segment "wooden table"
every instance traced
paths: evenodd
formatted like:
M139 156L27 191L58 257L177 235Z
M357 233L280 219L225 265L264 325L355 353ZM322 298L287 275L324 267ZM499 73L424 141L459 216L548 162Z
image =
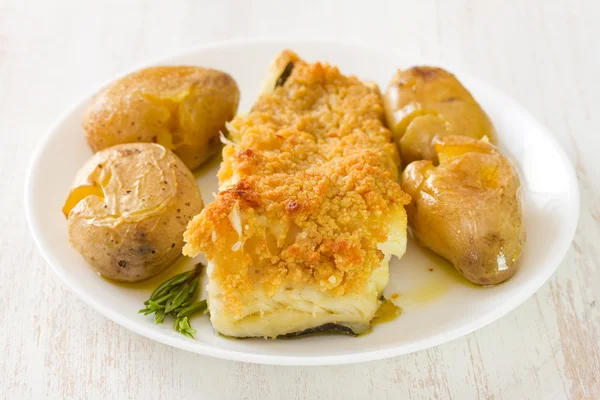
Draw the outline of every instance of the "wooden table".
M0 399L40 398L184 399L188 398L309 399L446 399L600 399L600 176L600 9L598 1L540 0L466 1L297 1L293 2L265 1L46 1L0 0L0 226ZM136 335L109 321L80 301L43 262L28 233L23 210L24 175L34 148L50 126L69 105L114 76L148 60L211 41L254 36L326 39L396 47L460 67L499 87L519 101L555 134L576 167L582 197L580 222L572 248L553 278L522 306L486 328L442 346L389 360L355 365L323 367L282 367L245 364L214 359L171 348Z

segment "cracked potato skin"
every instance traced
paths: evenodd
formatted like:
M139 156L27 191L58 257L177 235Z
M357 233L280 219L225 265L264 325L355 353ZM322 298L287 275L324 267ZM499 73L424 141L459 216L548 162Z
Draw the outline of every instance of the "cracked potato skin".
M393 132L404 166L415 160L429 160L437 162L437 158L432 141L437 137L457 135L481 139L486 136L493 144L496 137L493 126L487 115L469 92L454 75L440 68L423 66L398 71L386 89L384 100L386 118L388 126Z
M194 66L161 66L143 69L132 73L114 82L105 88L93 99L84 116L83 123L87 142L94 152L118 144L140 142L151 142L160 144L171 150L192 170L196 168L220 149L219 132L225 130L225 123L231 120L236 113L240 96L238 87L233 78L224 72Z
M127 282L136 282L150 277L162 271L181 255L183 244L183 233L189 220L203 209L202 198L193 176L187 167L172 152L157 144L135 143L114 146L96 153L78 172L63 211L67 218L69 238L72 245L96 271L107 278Z
M406 206L409 225L413 234L420 243L450 261L461 274L471 282L481 285L491 285L500 283L511 277L516 272L525 236L520 195L520 184L516 170L508 160L504 158L492 144L471 138L456 136L437 138L434 142L435 150L440 162L439 167L427 160L417 161L408 165L402 175L402 189L412 197L411 203Z

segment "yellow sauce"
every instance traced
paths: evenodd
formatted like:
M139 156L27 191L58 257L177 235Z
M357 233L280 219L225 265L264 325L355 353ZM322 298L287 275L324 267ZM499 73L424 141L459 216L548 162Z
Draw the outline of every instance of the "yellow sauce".
M160 273L152 277L136 283L129 283L116 281L99 274L98 274L101 278L110 283L117 286L128 289L143 292L147 292L148 296L163 282L172 277L178 274L192 269L195 264L191 258L180 256L172 265Z
M452 285L452 284L465 286L473 288L479 288L479 286L469 281L460 274L453 266L450 262L428 249L419 247L419 249L424 256L427 257L431 264L429 268L430 272L440 272L446 282L447 280L448 285Z
M402 313L402 309L389 300L384 298L380 306L376 312L374 317L371 322L372 325L377 324L389 322L397 318Z
M481 288L463 277L457 272L450 262L431 251L416 244L411 247L411 251L419 251L422 255L428 259L427 271L428 279L423 283L418 286L393 294L389 296L390 300L396 304L421 306L429 304L441 298L452 288L458 286L473 288Z
M402 314L402 308L393 303L393 299L382 298L382 301L372 320L368 329L358 335L359 336L363 336L368 334L372 332L375 326L381 324L393 321ZM397 299L398 294L394 294L392 297L396 296Z
M408 303L418 305L426 305L440 298L450 289L451 285L449 285L447 281L441 280L432 280L432 281L410 290L397 294L397 303Z

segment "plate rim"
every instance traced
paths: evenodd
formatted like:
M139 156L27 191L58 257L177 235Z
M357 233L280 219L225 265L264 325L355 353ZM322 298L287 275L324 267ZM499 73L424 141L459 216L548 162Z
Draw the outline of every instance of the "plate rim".
M66 285L85 303L110 320L133 332L163 344L202 355L234 361L272 365L293 365L297 366L338 365L380 360L411 353L440 345L449 342L473 332L499 319L522 304L537 292L542 285L547 282L561 264L572 244L580 216L580 197L579 186L575 170L569 157L555 136L527 110L517 101L492 85L470 74L463 74L505 101L512 103L519 112L527 117L551 143L566 167L565 171L569 184L569 194L574 198L569 212L573 217L566 235L570 240L565 240L557 252L560 258L554 267L527 282L521 296L514 297L491 312L451 330L443 332L428 338L389 348L340 355L310 356L268 355L225 349L191 341L188 343L163 334L158 330L149 329L135 323L129 318L115 314L92 296L87 294L73 282L60 266L60 261L46 250L39 227L39 222L34 218L33 201L33 183L41 156L47 146L56 134L58 127L62 125L82 103L90 99L102 86L96 88L70 105L48 129L35 149L29 161L25 179L24 202L27 222L35 243L44 260ZM114 79L143 67L155 65L170 59L218 48L251 45L268 45L275 44L287 47L303 44L313 44L376 51L383 55L388 51L400 51L399 49L339 41L310 39L257 37L259 38L242 38L213 42L184 49L152 59L122 73L117 74Z

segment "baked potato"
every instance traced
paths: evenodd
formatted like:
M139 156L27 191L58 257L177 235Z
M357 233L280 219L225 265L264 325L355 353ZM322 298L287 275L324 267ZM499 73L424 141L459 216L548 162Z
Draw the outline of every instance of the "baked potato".
M439 159L439 167L428 160L417 161L408 165L402 174L402 189L412 197L412 201L406 207L410 229L416 239L423 245L450 261L461 274L471 282L481 285L491 285L500 283L511 277L517 269L525 236L520 195L520 184L517 172L511 163L499 153L495 146L485 141L459 136L447 136L434 139L434 148Z
M450 73L440 68L423 66L398 71L388 86L384 96L385 113L388 126L392 131L401 154L404 166L413 161L425 159L437 162L433 144L433 138L453 135L457 135L481 139L485 137L495 144L495 134L493 126L488 117L466 88Z
M240 95L238 87L233 78L226 73L210 69L188 66L163 66L142 69L120 79L103 89L94 99L86 111L83 121L83 126L89 146L95 152L117 144L140 142L153 142L172 150L192 171L220 149L219 132L225 130L225 123L233 118L237 109Z
M77 174L63 209L68 222L69 237L73 246L91 266L104 276L118 281L135 282L152 276L163 270L180 255L183 244L183 234L189 220L201 211L203 204L200 193L193 176L185 164L170 151L157 144L145 143L115 145L97 153L83 165Z

